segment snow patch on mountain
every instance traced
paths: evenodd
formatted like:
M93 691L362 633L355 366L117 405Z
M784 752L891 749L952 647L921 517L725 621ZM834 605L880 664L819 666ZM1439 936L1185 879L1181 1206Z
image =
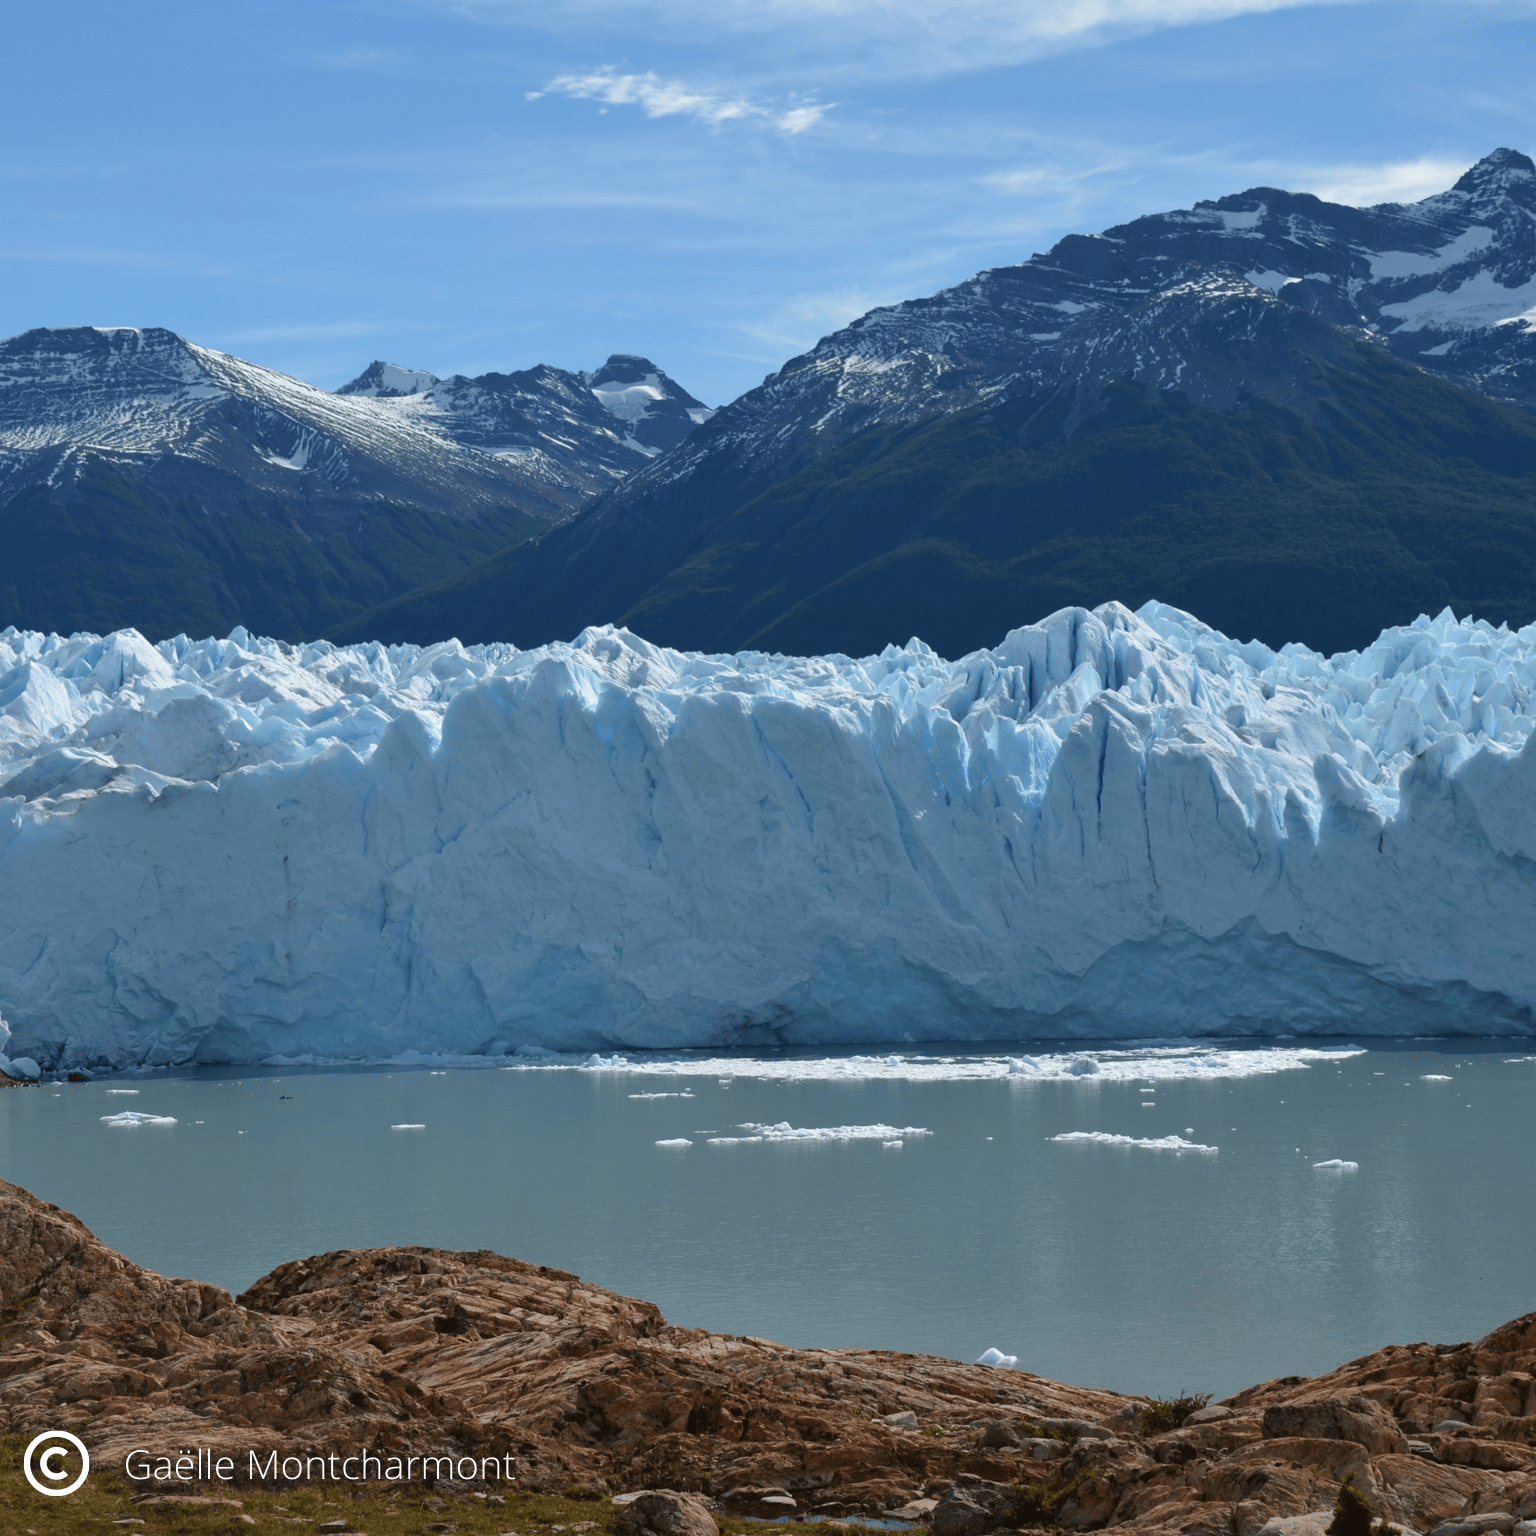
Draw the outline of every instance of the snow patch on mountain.
M1429 289L1401 302L1384 304L1381 313L1398 321L1400 330L1406 333L1425 330L1482 330L1523 319L1536 302L1536 277L1509 287L1490 271L1479 271L1446 288Z

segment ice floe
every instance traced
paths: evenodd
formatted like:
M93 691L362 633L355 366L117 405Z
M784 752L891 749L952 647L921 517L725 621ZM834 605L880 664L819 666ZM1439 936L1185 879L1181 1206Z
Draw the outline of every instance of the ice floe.
M994 1347L990 1347L975 1361L979 1365L998 1367L1016 1367L1018 1362L1018 1356L1005 1354Z
M114 1127L129 1128L144 1126L155 1126L159 1127L174 1126L178 1121L173 1117L161 1116L145 1112L126 1110L111 1115L100 1117L101 1123Z
M794 1143L817 1143L879 1140L885 1143L933 1134L927 1128L917 1127L898 1128L882 1124L823 1127L795 1127L786 1121L773 1124L744 1123L735 1128L747 1133L743 1136L711 1137L708 1145L732 1145L761 1142Z
M1139 1138L1098 1131L1078 1131L1062 1133L1048 1139L1054 1142L1080 1142L1119 1147L1131 1147L1151 1150L1213 1154L1218 1152L1218 1147L1188 1142L1178 1135L1171 1135L1159 1138Z

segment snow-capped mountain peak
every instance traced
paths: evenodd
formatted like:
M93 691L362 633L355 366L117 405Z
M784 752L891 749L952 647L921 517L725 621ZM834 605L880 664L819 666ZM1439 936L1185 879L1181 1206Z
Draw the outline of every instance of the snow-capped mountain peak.
M375 360L362 374L337 390L337 394L378 398L395 398L423 393L440 382L436 375L423 371L406 369L382 360Z
M1510 193L1520 187L1536 193L1536 162L1522 152L1500 147L1476 163L1454 185L1453 191L1486 194Z
M536 470L567 477L590 493L601 491L684 437L711 413L646 358L615 354L595 373L573 372L543 365L509 374L455 375L446 379L379 360L337 391L338 395L375 397L409 418L430 424L462 444Z
M193 343L164 328L78 328L33 330L0 342L0 498L41 480L56 486L93 458L143 470L172 460L210 472L235 473L251 490L312 497L314 481L361 495L425 497L463 515L516 496L501 469L484 462L472 462L446 437L401 419L373 400L342 398L312 385ZM551 517L560 513L542 490L538 497Z
M646 358L628 354L615 354L595 373L586 377L590 390L608 412L626 427L626 437L650 457L673 445L714 414Z

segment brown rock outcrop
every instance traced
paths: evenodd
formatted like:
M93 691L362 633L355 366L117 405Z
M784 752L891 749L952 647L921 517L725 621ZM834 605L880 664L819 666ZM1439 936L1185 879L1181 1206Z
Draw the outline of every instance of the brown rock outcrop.
M1536 1313L1469 1345L1391 1347L1320 1378L1262 1383L1171 1433L1143 1436L1132 1398L1070 1387L1019 1372L886 1352L794 1350L771 1342L669 1326L654 1306L495 1253L402 1249L336 1252L281 1266L241 1295L144 1271L98 1242L74 1217L0 1182L0 1430L74 1429L108 1465L134 1449L202 1448L243 1458L247 1450L513 1456L524 1487L700 1491L741 1513L769 1499L807 1519L941 1499L934 1524L961 1536L1054 1520L1066 1529L1243 1536L1330 1508L1348 1476L1407 1532L1492 1512L1536 1517ZM705 1536L706 1503L652 1495L629 1506L636 1535Z

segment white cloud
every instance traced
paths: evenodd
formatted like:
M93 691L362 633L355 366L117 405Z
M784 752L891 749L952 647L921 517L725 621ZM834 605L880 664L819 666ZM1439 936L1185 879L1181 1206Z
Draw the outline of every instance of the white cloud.
M1311 192L1327 201L1362 206L1385 202L1412 202L1445 190L1454 184L1476 159L1476 155L1463 157L1423 156L1414 160L1368 165L1346 165L1299 173L1295 181L1296 190Z
M663 80L654 73L620 74L608 68L584 74L564 74L550 80L542 91L528 93L528 99L534 100L551 93L579 99L595 100L611 106L636 105L649 117L688 116L717 127L732 121L756 121L791 135L803 133L815 125L829 108L826 104L804 103L785 108L764 106L745 97L720 95L693 89L676 80Z

